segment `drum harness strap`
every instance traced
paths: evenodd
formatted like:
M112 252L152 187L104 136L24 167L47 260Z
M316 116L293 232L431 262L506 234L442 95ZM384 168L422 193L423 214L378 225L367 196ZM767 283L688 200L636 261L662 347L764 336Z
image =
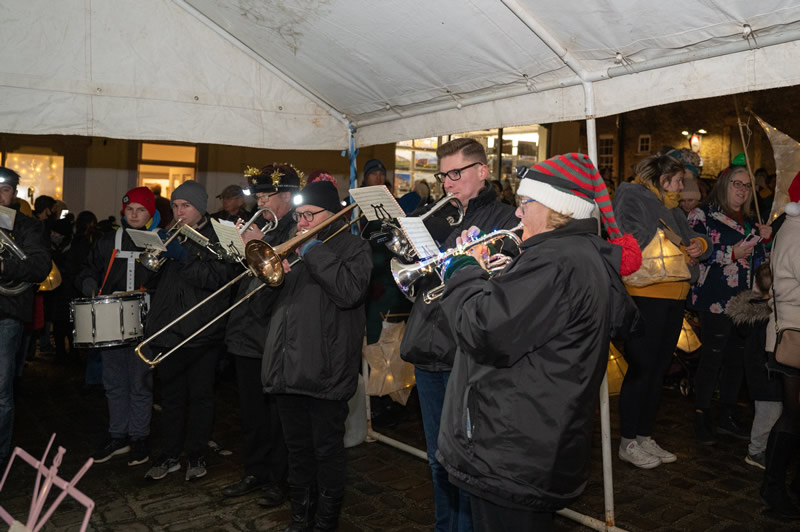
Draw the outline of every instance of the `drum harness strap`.
M131 251L122 251L122 238L124 230L124 227L119 227L116 232L115 239L115 248L109 263L109 266L103 282L103 288L104 286L114 260L117 258L125 259L127 260L126 283L126 291L130 292L135 290L135 266L136 260L139 256L141 252ZM100 292L102 294L102 286Z

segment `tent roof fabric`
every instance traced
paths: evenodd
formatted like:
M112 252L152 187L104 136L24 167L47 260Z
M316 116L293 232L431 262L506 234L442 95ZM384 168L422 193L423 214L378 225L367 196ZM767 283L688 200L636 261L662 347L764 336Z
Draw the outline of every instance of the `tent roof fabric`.
M40 134L53 133L227 144L279 149L341 149L347 145L348 123L356 126L358 143L364 145L478 129L586 118L588 109L596 117L677 101L798 84L800 75L800 0L675 0L670 3L635 0L562 0L557 3L538 0L462 0L376 2L369 0L158 0L90 2L83 0L30 0L5 4L0 41L0 127L5 132ZM589 106L581 82L594 85Z

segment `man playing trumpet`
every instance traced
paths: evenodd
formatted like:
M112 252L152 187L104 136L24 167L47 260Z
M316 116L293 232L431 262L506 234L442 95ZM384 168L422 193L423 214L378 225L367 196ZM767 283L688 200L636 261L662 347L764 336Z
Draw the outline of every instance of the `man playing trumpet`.
M261 378L262 359L264 355L268 318L276 292L265 290L252 297L233 311L228 321L225 339L228 352L234 355L242 424L242 454L244 474L239 481L223 489L223 495L227 497L242 496L262 487L263 495L257 502L265 508L280 505L286 498L287 453L274 395L264 393ZM294 236L296 225L293 219L293 196L302 189L303 179L292 165L274 163L259 170L253 168L248 177L251 193L257 197L258 209L269 209L241 235L244 241L259 239L274 247ZM263 282L253 277L249 282L242 283L234 300L239 300ZM273 214L277 219L277 227L264 235L258 227L264 220L271 221Z

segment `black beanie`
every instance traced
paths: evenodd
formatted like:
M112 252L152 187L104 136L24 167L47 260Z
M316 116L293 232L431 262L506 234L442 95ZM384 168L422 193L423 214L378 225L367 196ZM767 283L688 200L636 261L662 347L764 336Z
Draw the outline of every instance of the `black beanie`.
M329 211L335 213L341 209L341 205L337 188L331 181L316 181L309 184L296 196L295 205L297 207L304 205L312 205Z

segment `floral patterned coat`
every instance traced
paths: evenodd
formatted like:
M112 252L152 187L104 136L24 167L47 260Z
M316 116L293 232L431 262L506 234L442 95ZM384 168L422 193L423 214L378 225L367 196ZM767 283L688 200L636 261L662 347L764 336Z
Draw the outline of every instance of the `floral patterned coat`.
M688 219L689 225L696 232L707 234L711 240L713 248L711 255L706 261L700 263L700 275L697 283L693 286L689 296L689 308L700 311L709 311L716 314L723 313L730 299L741 291L752 288L753 276L756 269L766 258L766 251L763 243L758 243L749 257L732 259L732 247L755 229L755 218L746 219L743 226L715 206L703 205L690 212Z

